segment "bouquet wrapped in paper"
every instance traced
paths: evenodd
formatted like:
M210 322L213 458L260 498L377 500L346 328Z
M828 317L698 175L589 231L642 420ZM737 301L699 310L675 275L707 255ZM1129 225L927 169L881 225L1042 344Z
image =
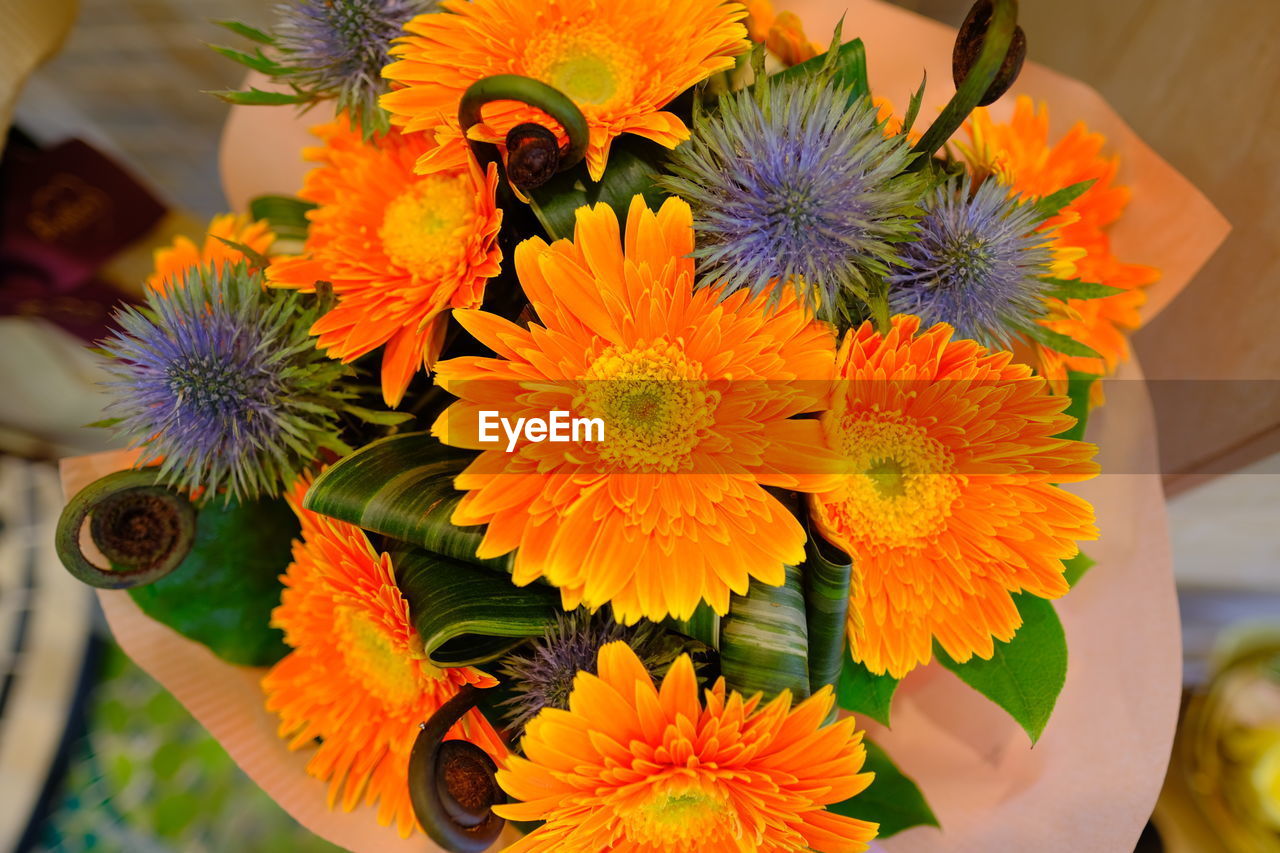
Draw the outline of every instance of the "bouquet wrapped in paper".
M1103 394L1111 376L1140 378L1125 336L1190 278L1226 233L1221 217L1087 89L1029 64L1012 0L976 3L959 34L879 4L775 10L766 2L294 1L269 29L227 22L243 44L217 49L255 72L237 92L221 158L229 197L247 207L159 254L145 305L123 308L101 350L113 376L107 421L133 449L67 461L59 549L69 570L96 587L121 646L190 708L255 780L308 828L356 850L668 851L1130 849L1157 793L1177 707L1178 639L1151 419L1144 393Z

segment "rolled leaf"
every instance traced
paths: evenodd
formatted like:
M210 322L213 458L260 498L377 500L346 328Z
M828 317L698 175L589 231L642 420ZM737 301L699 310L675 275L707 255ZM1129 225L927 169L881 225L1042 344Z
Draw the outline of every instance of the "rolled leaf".
M753 580L746 595L732 595L728 615L723 618L720 641L721 669L729 687L749 696L762 691L768 700L784 690L790 690L795 700L809 696L808 643L804 596L800 568L787 566L785 583L777 588Z
M457 527L449 521L463 493L454 489L453 480L473 457L475 453L446 446L427 433L409 433L376 440L329 467L316 478L305 498L304 507L445 556L502 571L509 569L511 557L487 560L476 557L476 550L483 536L483 526Z
M1076 419L1075 425L1061 434L1057 437L1072 440L1083 440L1087 425L1090 408L1089 402L1093 385L1099 378L1097 375L1071 371L1068 374L1068 395L1071 401L1065 412Z
M1026 593L1013 596L1024 623L1009 643L997 643L991 660L974 657L964 663L954 662L936 642L935 653L942 665L1008 712L1029 735L1033 743L1039 738L1048 722L1064 683L1067 669L1067 647L1062 626L1050 602Z
M409 604L411 619L423 643L425 653L432 663L441 666L459 666L480 664L501 656L528 637L542 636L560 611L559 593L553 588L539 583L517 588L506 573L494 571L417 548L396 550L392 555L398 585Z
M810 523L803 573L807 629L809 685L811 692L816 692L824 686L836 684L841 674L842 661L846 653L846 632L852 571L852 559L823 539Z

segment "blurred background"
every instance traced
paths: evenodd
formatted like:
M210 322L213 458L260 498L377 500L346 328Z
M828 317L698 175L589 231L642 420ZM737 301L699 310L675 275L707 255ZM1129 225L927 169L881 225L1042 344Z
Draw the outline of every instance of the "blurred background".
M258 0L0 0L0 130L11 123L0 164L0 798L0 853L7 850L223 850L240 848L248 837L259 850L333 850L301 829L249 781L193 719L113 645L88 591L68 578L52 552L52 528L62 503L54 461L60 456L108 448L106 435L81 426L100 417L95 363L83 344L102 335L112 304L137 294L153 248L179 233L199 233L209 216L224 209L215 156L227 106L199 92L238 85L239 69L203 46L224 39L210 18L268 23L272 4ZM1197 409L1156 406L1184 632L1185 696L1182 722L1161 804L1138 849L1243 853L1280 849L1280 333L1280 159L1274 155L1280 132L1280 3L1242 0L1022 0L1020 15L1031 59L1093 85L1155 150L1200 188L1234 225L1228 241L1189 287L1132 341L1149 379L1204 382L1213 403ZM965 17L968 0L900 0L897 4L955 26ZM33 220L47 248L37 270L8 261L29 237Z

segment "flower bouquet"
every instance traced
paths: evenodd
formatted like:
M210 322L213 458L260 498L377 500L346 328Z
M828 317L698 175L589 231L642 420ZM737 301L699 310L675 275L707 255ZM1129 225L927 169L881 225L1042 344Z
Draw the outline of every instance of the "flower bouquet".
M122 309L102 346L114 398L104 422L134 446L123 454L68 460L59 553L100 594L119 641L200 718L251 776L306 825L350 849L856 851L910 828L908 849L1091 849L1130 847L1150 810L1176 710L1176 632L1145 398L1123 395L1099 412L1148 290L1163 273L1179 287L1213 251L1226 229L1202 198L1134 139L1127 150L1153 200L1134 196L1119 181L1121 161L1085 125L1050 133L1049 108L1026 97L987 108L1020 78L1027 43L1011 0L976 3L958 36L876 5L800 16L759 2L289 1L272 29L224 25L245 41L217 50L256 72L247 88L218 94L245 110L298 104L313 125L302 187L247 198L249 212L215 218L202 244L183 239L159 254L145 304ZM1093 505L1067 486L1094 479L1097 447L1082 439L1092 409L1117 479L1084 483L1101 517L1104 577L1073 592L1093 563L1077 543L1098 538ZM950 61L955 93L876 69L877 46L900 61L907 45ZM1107 666L1111 622L1143 594L1150 645ZM1123 215L1163 216L1169 226L1130 255L1119 250ZM1081 761L1124 759L1115 797L1088 796ZM224 166L270 157L271 133L224 152ZM1089 709L1136 709L1132 720L1090 719ZM1081 808L1100 814L1092 830L1076 826Z

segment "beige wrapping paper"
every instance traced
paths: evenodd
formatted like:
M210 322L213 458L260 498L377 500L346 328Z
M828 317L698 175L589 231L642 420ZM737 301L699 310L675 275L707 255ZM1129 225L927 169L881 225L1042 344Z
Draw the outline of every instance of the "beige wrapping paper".
M1088 437L1102 445L1103 470L1150 473L1108 473L1078 488L1096 507L1103 539L1086 547L1099 564L1059 606L1069 643L1070 672L1056 713L1036 748L1005 714L936 665L911 674L899 689L892 732L870 723L872 734L921 785L946 830L913 829L880 844L893 853L1024 851L1131 851L1159 790L1176 719L1181 667L1178 619L1151 407L1144 393L1116 395L1091 423ZM258 672L231 665L145 616L123 592L100 592L114 634L127 653L189 708L255 781L306 827L333 842L356 851L436 850L422 835L406 841L376 823L371 808L345 813L325 808L325 785L305 775L306 752L290 753L275 733L276 721L263 707ZM1135 191L1124 220L1113 230L1115 250L1123 260L1159 266L1164 276L1149 292L1148 319L1172 299L1223 241L1229 226L1205 198L1161 159L1087 86L1030 63L1011 93L991 108L998 118L1009 114L1013 96L1024 93L1049 102L1055 135L1081 119L1105 134L1122 158L1120 180ZM903 106L927 67L930 81L921 118L926 122L952 93L949 69L952 29L877 2L853 2L845 18L845 34L866 41L872 88ZM306 169L297 152L312 141L302 120L286 107L236 107L226 125L220 154L225 191L233 208L242 210L256 194L297 192ZM64 483L68 493L130 461L119 453L65 460ZM800 13L812 38L822 40L846 5L822 0L794 0L780 5ZM1141 368L1131 361L1117 378L1141 379Z

